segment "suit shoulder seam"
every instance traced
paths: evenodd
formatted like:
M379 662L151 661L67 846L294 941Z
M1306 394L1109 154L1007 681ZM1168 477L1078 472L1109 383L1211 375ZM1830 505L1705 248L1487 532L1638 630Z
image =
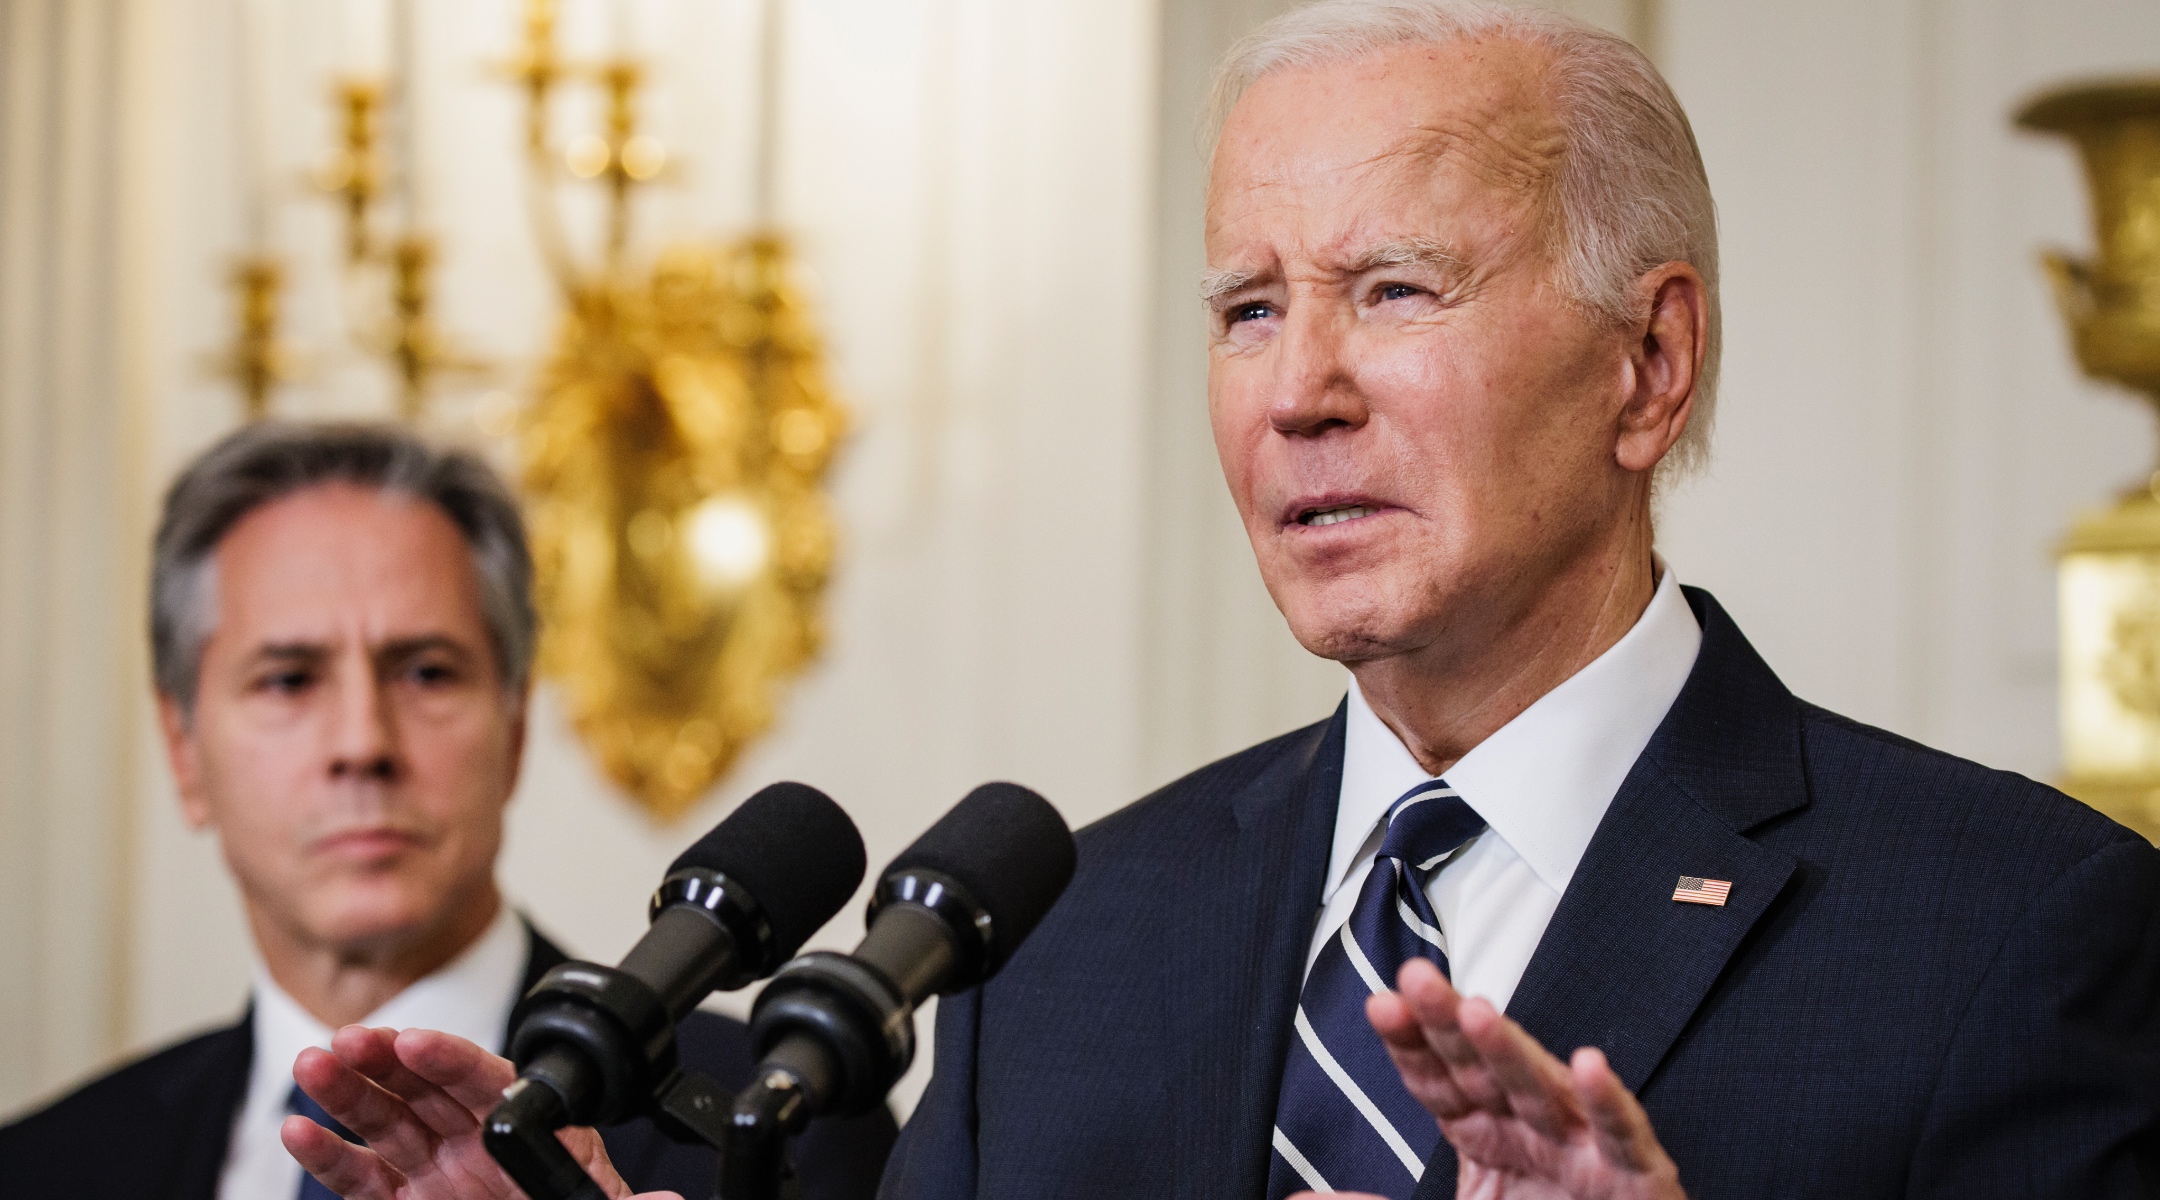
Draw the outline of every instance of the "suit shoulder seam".
M1200 790L1233 790L1270 769L1284 754L1292 751L1299 739L1323 735L1329 721L1322 721L1290 731L1200 766L1147 793L1131 803L1099 818L1078 831L1081 836L1117 826L1177 794Z

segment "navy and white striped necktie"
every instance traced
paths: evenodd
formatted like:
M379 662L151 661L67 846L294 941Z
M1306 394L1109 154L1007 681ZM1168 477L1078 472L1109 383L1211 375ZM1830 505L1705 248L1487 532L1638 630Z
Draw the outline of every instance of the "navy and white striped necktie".
M1301 994L1274 1127L1267 1196L1277 1200L1302 1190L1367 1192L1400 1199L1410 1195L1440 1137L1435 1119L1409 1094L1366 1015L1366 997L1392 988L1403 964L1420 955L1448 971L1437 918L1423 887L1432 869L1484 828L1485 822L1442 780L1431 780L1410 790L1390 808L1381 846L1348 920L1317 956Z

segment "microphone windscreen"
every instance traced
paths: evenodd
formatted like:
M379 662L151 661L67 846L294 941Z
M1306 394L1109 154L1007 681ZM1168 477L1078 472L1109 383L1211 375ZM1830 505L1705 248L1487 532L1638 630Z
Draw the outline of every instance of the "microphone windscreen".
M1032 790L1010 783L994 782L977 787L896 859L887 873L911 869L933 870L955 879L992 918L993 949L985 976L1003 964L1051 908L1072 877L1075 866L1074 840L1063 818L1051 804Z
M694 867L720 872L744 887L770 920L781 959L792 958L806 940L845 906L860 884L866 869L865 849L854 823L834 801L817 789L800 783L778 782L759 790L673 862L669 873Z

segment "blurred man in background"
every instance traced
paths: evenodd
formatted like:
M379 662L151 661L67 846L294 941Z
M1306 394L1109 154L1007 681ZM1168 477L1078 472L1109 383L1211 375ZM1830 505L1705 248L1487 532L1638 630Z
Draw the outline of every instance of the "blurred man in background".
M331 1194L303 1173L279 1142L279 1127L294 1113L329 1122L292 1081L294 1058L345 1024L449 1030L482 1045L501 1046L516 999L565 955L504 904L493 875L506 806L519 774L536 631L529 556L515 503L493 471L471 455L437 451L391 427L256 424L224 440L184 472L168 493L154 548L151 628L161 731L187 823L215 832L241 893L259 958L250 1005L240 1021L125 1066L0 1132L0 1194L205 1200L306 1200ZM809 1197L841 1200L873 1194L896 1128L883 1110L860 1119L818 1123L801 1141L798 1165ZM669 1142L642 1120L605 1132L610 1158L635 1187L708 1195L717 1175L711 1151ZM697 1013L678 1030L683 1061L733 1091L747 1081L755 1058L741 1023Z

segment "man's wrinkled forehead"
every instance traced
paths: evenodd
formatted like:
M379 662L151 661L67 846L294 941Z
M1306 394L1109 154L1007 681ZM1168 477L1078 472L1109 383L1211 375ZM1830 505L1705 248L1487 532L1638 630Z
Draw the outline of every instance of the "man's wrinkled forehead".
M1347 187L1369 201L1432 199L1433 190L1494 189L1528 200L1542 199L1554 178L1565 144L1564 132L1547 98L1545 51L1518 41L1492 40L1433 46L1405 46L1322 66L1277 70L1258 79L1229 114L1214 159L1208 198L1208 234L1213 238L1222 224L1280 204L1299 204Z

